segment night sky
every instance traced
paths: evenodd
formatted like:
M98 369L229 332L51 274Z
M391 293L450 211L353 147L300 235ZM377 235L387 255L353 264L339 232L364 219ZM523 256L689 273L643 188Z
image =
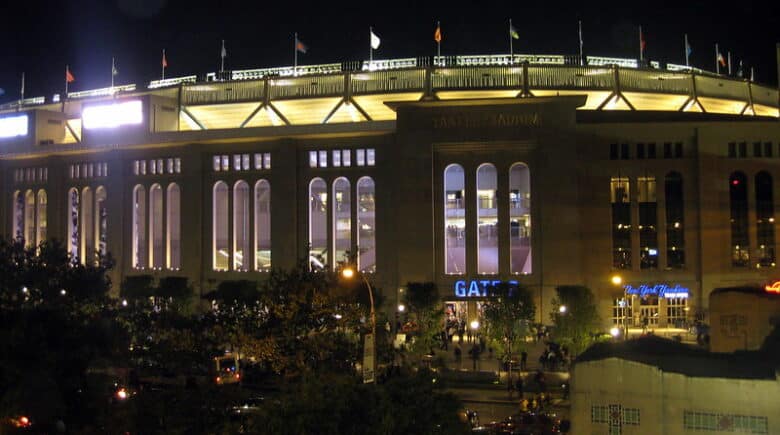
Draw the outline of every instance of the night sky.
M372 25L383 42L373 56L378 59L435 55L434 29L437 20L442 20L442 55L508 53L508 18L512 18L521 38L515 42L515 53L542 54L578 54L577 20L582 19L586 55L638 58L638 25L642 25L647 43L646 57L663 62L684 64L683 35L687 32L693 49L692 66L714 69L714 42L718 42L724 55L731 50L734 69L741 58L748 69L755 65L757 82L777 84L775 44L780 41L780 1L736 1L727 8L710 1L687 2L685 6L650 1L596 2L517 1L502 3L479 1L396 2L372 0L351 4L346 2L256 1L252 2L157 0L104 0L30 1L4 0L0 6L0 33L4 42L0 50L0 87L5 90L0 102L18 99L22 71L26 74L26 97L48 96L63 90L65 64L69 64L77 82L71 84L71 91L110 86L111 57L115 56L119 73L116 84L135 83L142 89L149 80L160 78L161 51L165 47L169 66L165 76L204 75L219 69L221 39L225 39L227 49L226 70L292 65L293 61L293 31L309 48L308 53L299 55L299 64L330 63L368 58L368 28Z

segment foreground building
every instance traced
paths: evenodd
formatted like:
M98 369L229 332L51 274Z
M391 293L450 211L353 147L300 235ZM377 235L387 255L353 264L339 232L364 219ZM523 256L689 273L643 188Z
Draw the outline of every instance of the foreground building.
M756 350L762 347L766 339L776 327L780 326L780 282L776 282L763 288L753 287L743 287L715 289L710 295L710 316L711 324L709 349L714 352L733 352L739 350Z
M492 283L516 280L534 292L539 320L547 322L556 285L583 284L594 290L605 326L646 324L653 329L681 327L697 316L706 316L708 293L718 287L777 280L774 212L780 175L780 128L777 89L677 66L638 68L633 60L588 57L586 67L565 56L513 56L408 59L241 71L156 81L141 91L133 85L71 93L61 100L32 99L6 105L0 116L0 216L4 237L22 237L30 246L47 238L60 238L79 261L93 261L95 252L111 252L117 261L114 283L134 274L187 276L201 295L229 279L262 279L271 268L290 268L303 258L313 267L332 267L349 253L391 303L401 300L406 282L434 281L450 314L475 319Z
M572 427L577 434L643 434L668 435L702 433L727 433L772 434L780 432L780 418L777 413L780 403L780 365L766 354L759 352L746 352L731 354L712 353L673 341L651 336L625 342L601 343L591 347L579 357L573 367L571 382L571 411Z

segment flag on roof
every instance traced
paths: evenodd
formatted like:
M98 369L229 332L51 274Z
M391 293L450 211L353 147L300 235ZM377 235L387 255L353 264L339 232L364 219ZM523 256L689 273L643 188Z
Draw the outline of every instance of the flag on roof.
M371 48L374 49L378 49L380 45L381 40L380 39L373 31L374 30L370 30L370 40Z
M510 23L509 33L511 38L515 39L519 39L519 34L516 28Z
M689 57L690 56L692 52L692 48L688 41L687 40L687 35L686 38L685 44L686 48L686 53Z
M69 68L70 67L66 66L65 77L67 83L71 83L75 81L75 77L73 75L69 70Z
M306 45L296 37L295 43L295 47L296 51L306 54L309 46Z
M442 35L441 28L439 23L437 23L437 26L435 30L434 37L435 42L440 43L442 39Z
M162 53L162 66L163 68L167 68L168 66L167 58L166 57L165 50L163 50Z
M720 63L721 66L726 66L726 61L722 53L718 52L717 55L717 62Z

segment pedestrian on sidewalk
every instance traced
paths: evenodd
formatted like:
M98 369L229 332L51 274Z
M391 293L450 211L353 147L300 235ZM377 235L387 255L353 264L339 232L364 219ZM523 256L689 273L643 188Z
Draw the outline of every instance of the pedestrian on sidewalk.
M527 360L528 354L524 349L521 353L521 358L520 365L521 371L526 371L527 369Z
M473 361L473 371L477 371L477 363L479 359L480 353L480 348L475 342L469 352L469 353Z
M459 343L463 343L464 341L464 336L465 330L464 332L464 328L462 325L458 327Z
M462 350L461 349L460 344L456 344L454 347L454 354L456 362L460 363L461 361Z

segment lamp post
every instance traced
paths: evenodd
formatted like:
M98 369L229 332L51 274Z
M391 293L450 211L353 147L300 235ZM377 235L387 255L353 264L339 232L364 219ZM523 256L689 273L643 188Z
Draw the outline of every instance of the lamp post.
M623 328L624 340L627 340L628 335L627 324L627 310L628 306L627 295L625 287L623 287L623 308L622 306L623 314L622 318ZM617 286L621 286L623 281L621 275L615 275L611 277L611 283Z
M369 294L370 308L371 332L371 339L364 341L364 350L363 375L364 383L374 383L375 376L376 342L376 319L373 293L371 285L362 273L359 274L366 286ZM357 273L352 267L347 267L342 270L341 275L347 279L352 279Z

